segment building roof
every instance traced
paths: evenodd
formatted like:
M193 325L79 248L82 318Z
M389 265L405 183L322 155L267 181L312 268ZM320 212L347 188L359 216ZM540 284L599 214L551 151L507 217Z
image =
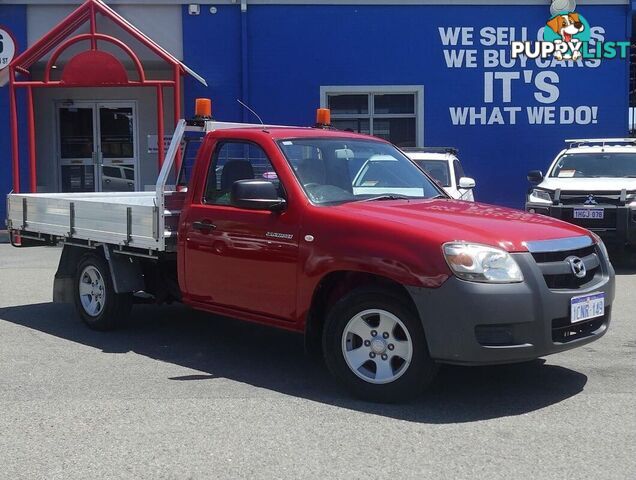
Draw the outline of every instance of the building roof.
M25 74L37 62L72 35L80 26L89 21L93 13L99 13L116 24L154 52L166 62L179 67L183 72L192 76L207 87L205 79L199 75L165 49L155 42L113 9L100 0L87 0L65 18L45 35L19 55L11 62L11 66L19 73ZM8 69L4 69L0 77L0 87L8 82Z

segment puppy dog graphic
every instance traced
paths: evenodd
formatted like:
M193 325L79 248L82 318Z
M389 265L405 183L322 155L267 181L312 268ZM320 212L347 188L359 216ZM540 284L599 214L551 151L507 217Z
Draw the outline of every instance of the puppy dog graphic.
M574 38L575 35L584 31L585 27L580 19L579 14L573 12L570 13L558 15L547 22L547 26L560 36L563 42L567 44L574 43L581 43L578 39ZM582 57L581 51L575 50L572 54L568 53L563 54L562 52L557 50L554 55L557 60L563 60L563 59L576 61Z

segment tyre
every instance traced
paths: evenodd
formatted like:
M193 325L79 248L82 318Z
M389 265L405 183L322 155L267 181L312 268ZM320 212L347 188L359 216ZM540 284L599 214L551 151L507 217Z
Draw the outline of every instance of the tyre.
M357 289L341 298L328 313L323 334L323 347L326 363L333 376L354 395L366 400L389 403L412 399L418 396L432 381L437 371L437 365L430 357L421 321L405 299L388 291L373 289Z
M132 293L117 294L114 289L108 265L104 259L96 254L91 253L82 257L77 269L74 282L74 295L76 310L83 321L91 329L103 331L115 329L125 319L130 312L132 305Z

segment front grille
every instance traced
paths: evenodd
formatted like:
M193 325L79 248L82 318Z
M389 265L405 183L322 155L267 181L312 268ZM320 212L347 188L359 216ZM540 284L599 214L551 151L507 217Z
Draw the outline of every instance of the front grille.
M622 192L610 191L605 191L603 192L594 192L593 197L598 205L608 205L619 206L625 204L625 200L622 196ZM559 199L563 205L583 205L590 198L590 192L578 191L570 191L566 192L561 192ZM633 195L633 192L629 192L629 195Z
M563 261L570 256L576 256L582 258L596 252L596 248L594 245L590 245L590 246L579 249L565 251L533 253L533 257L537 263L541 263Z
M547 287L552 290L574 290L588 287L593 283L599 281L602 273L599 261L599 265L593 268L588 268L585 276L581 278L577 277L570 271L557 274L543 274L544 279ZM571 250L552 252L534 252L532 255L540 269L544 263L563 262L569 257L573 256L583 258L596 254L599 259L601 258L601 253L594 244L587 247Z
M604 219L586 219L574 218L574 209L564 208L561 214L561 219L567 222L589 229L615 229L617 225L617 212L616 208L610 208L604 208Z
M606 307L604 315L587 321L571 324L569 316L552 320L552 341L555 343L566 343L593 335L606 324L610 316L611 311L611 307Z
M585 277L579 278L571 274L545 275L543 276L549 289L556 290L563 290L561 289L569 290L582 288L593 280L599 269L599 267L588 271Z

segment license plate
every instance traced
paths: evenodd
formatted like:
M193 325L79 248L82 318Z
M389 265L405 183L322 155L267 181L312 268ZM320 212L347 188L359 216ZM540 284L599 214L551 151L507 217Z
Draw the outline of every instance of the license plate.
M605 298L605 294L601 292L596 294L574 297L571 300L571 323L575 323L585 321L594 318L603 316L605 307L604 302Z
M577 219L600 219L598 220L604 219L604 209L586 208L584 209L574 209L574 218Z

